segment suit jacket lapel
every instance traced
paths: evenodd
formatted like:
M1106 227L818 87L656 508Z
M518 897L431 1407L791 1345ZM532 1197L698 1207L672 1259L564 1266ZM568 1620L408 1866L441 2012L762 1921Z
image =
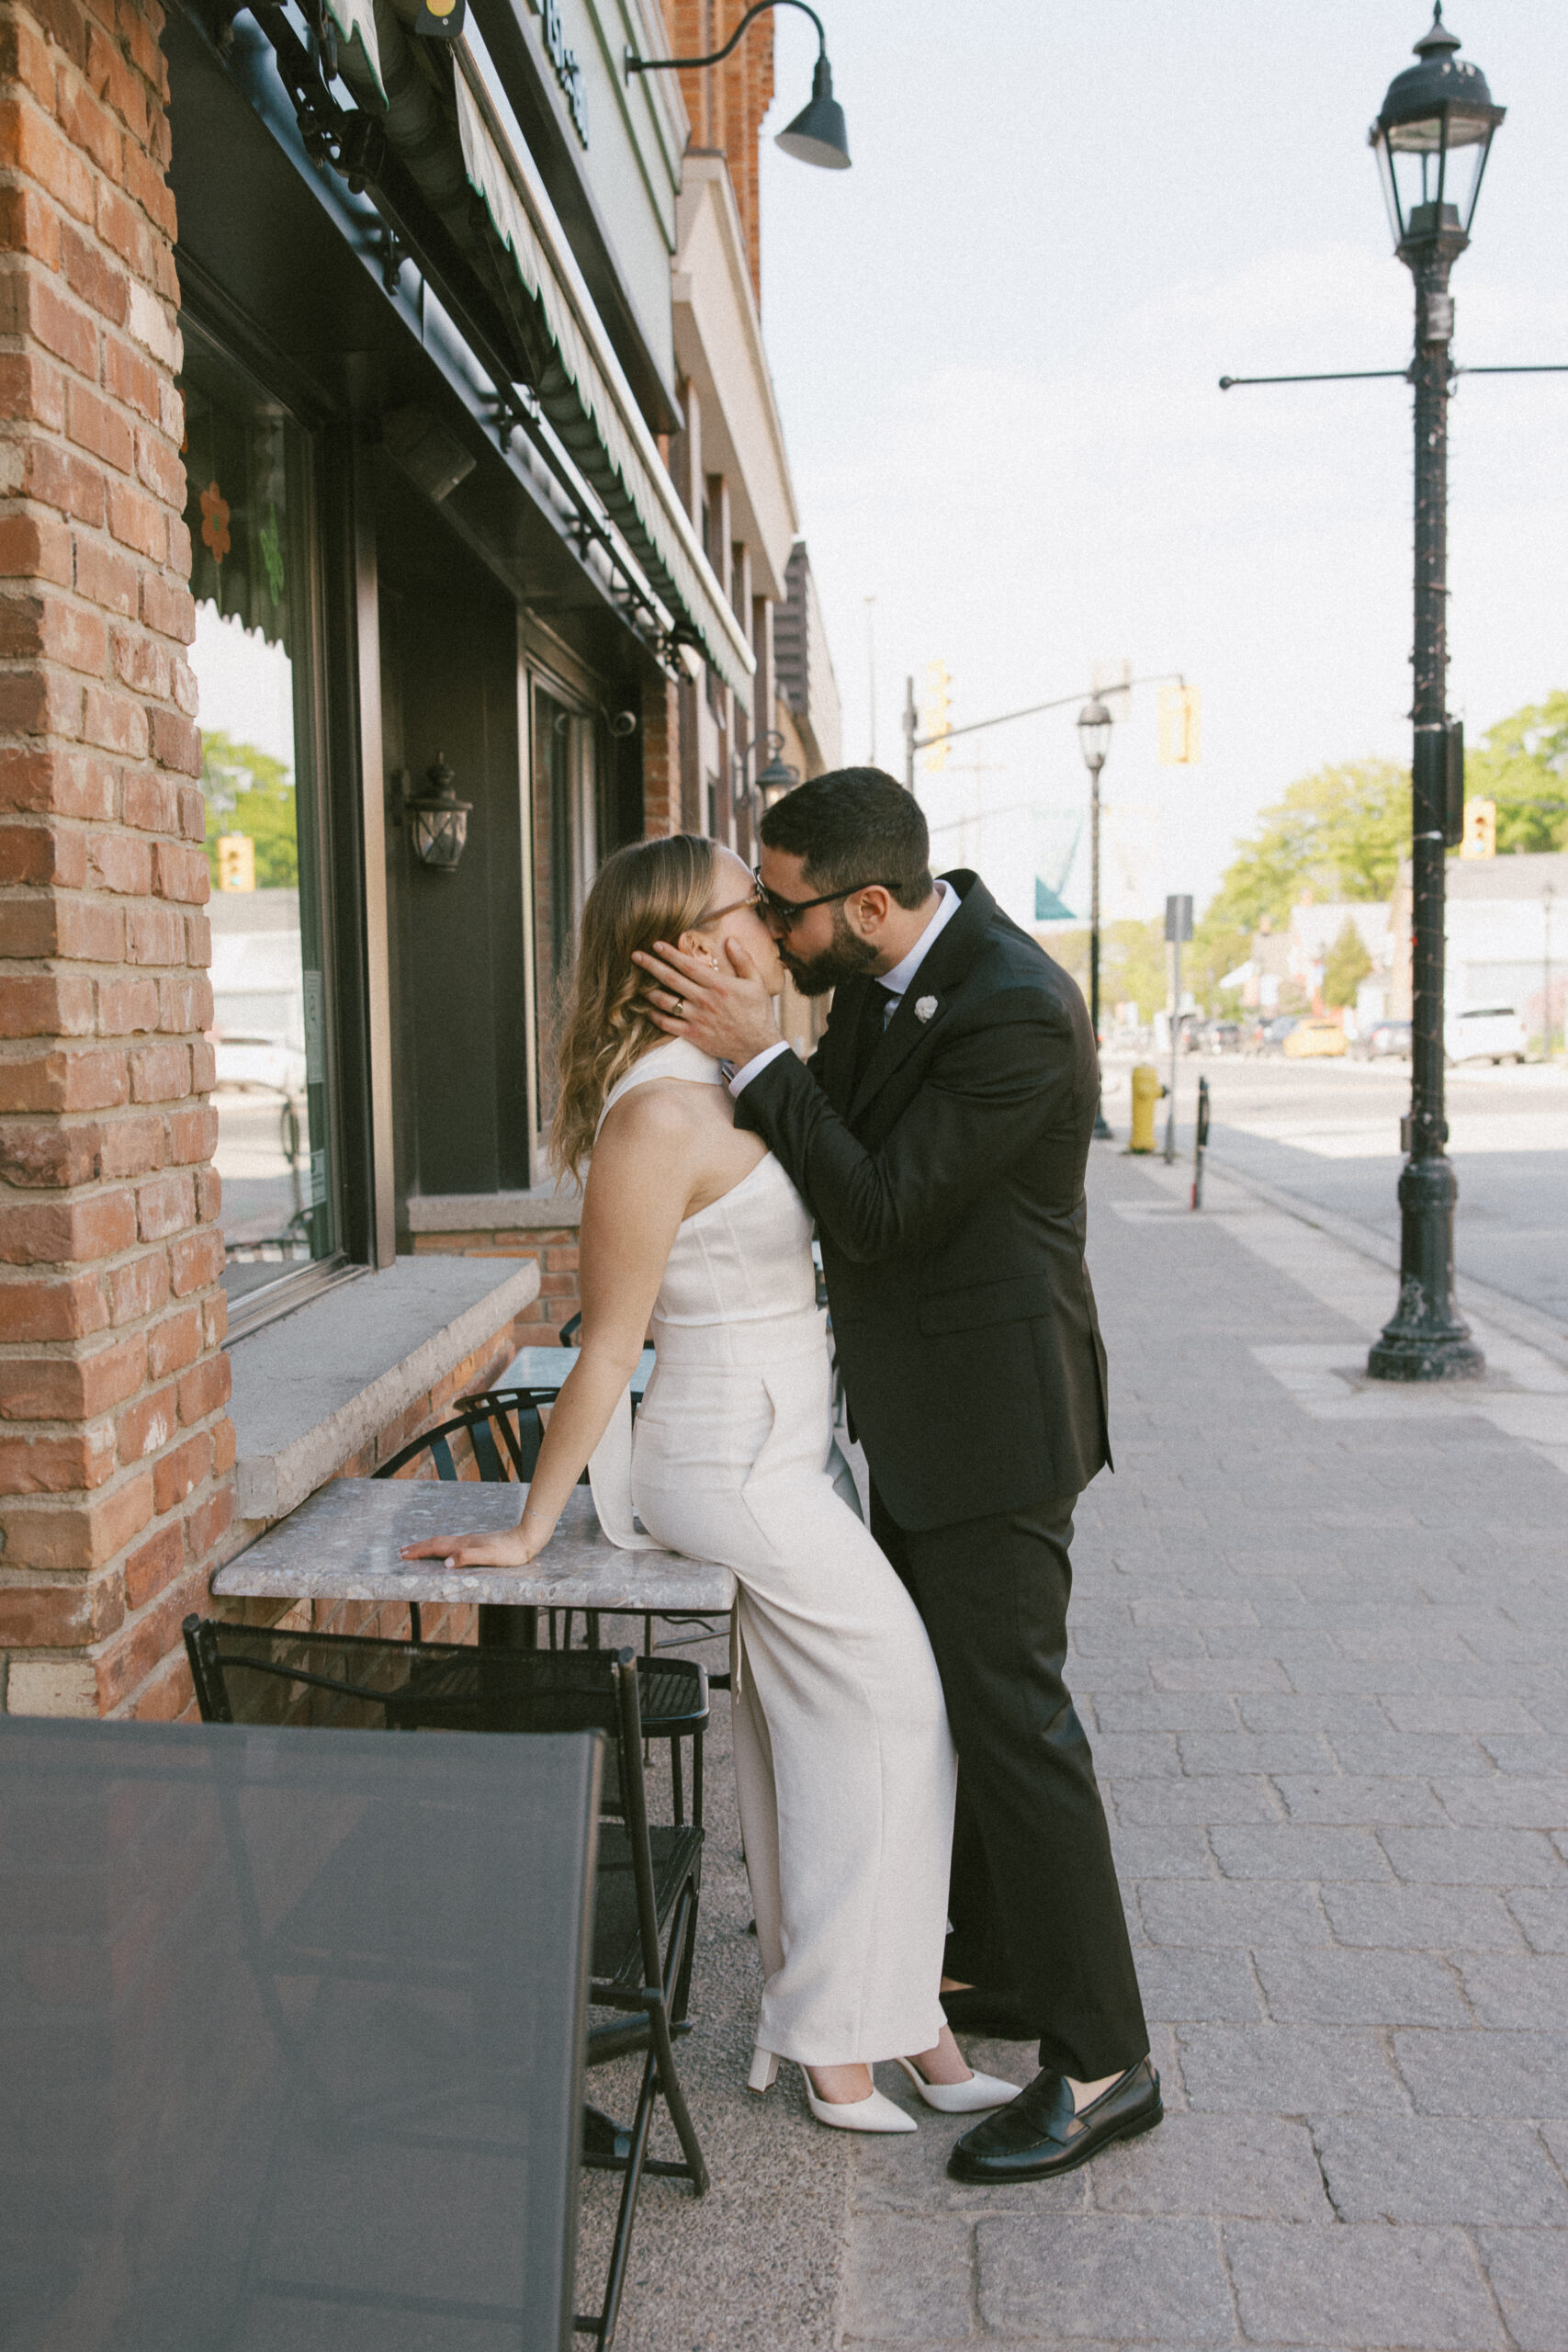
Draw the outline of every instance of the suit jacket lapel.
M914 1048L939 1028L954 991L966 972L996 906L993 898L977 877L964 869L944 876L959 893L962 903L919 967L849 1104L847 1115L852 1122L886 1084ZM921 1020L917 1008L934 1000L932 1010Z

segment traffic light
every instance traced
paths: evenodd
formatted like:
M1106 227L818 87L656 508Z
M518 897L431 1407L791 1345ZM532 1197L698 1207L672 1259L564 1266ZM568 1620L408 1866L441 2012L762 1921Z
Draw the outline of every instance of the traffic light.
M1195 764L1199 762L1201 728L1199 691L1195 685L1165 685L1160 691L1158 711L1158 755L1160 764Z
M1492 858L1496 855L1496 805L1495 799L1476 797L1467 800L1464 805L1463 836L1460 847L1460 856L1469 859Z
M220 890L227 892L251 892L256 888L254 841L242 832L219 835L217 842Z
M939 660L927 663L925 692L922 707L921 734L929 738L945 736L951 725L952 699L952 680L946 664ZM945 765L949 749L945 742L936 742L926 751L925 759L928 771L938 771Z

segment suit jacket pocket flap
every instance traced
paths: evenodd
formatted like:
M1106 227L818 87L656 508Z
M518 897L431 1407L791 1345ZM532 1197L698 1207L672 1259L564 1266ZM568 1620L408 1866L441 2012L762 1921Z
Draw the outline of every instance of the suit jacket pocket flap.
M937 1294L921 1299L919 1311L919 1329L923 1334L939 1335L1047 1315L1051 1309L1046 1276L1032 1272L996 1283Z

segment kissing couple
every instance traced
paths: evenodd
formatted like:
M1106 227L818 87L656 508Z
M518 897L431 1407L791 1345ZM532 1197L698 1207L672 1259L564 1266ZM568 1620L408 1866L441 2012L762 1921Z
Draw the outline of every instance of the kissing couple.
M894 2059L930 2108L984 2117L956 2142L948 2170L972 2183L1046 2178L1159 2121L1163 2109L1089 1744L1063 1679L1075 1499L1108 1459L1104 1356L1086 1262L1084 1177L1099 1090L1095 1044L1080 990L965 871L932 880L926 822L914 798L875 768L849 768L802 785L767 810L756 873L719 842L692 835L639 842L607 859L588 897L562 1040L552 1154L562 1170L588 1167L581 1226L581 1350L559 1393L515 1532L412 1545L407 1555L522 1566L540 1555L586 1464L605 1532L730 1566L739 1584L733 1752L763 1976L750 2088L770 2088L781 2056L802 2067L812 2114L840 2130L910 2132L911 2118L874 2088L873 2064ZM871 1477L869 1525L833 1433L833 1355L814 1286L813 1224L819 1235L838 1369ZM780 1040L773 1004L786 971L807 996L834 992L826 1035L807 1065ZM1039 2073L1024 2088L970 2070L953 2031L1039 2041ZM657 1358L627 1455L628 1385L650 1325Z

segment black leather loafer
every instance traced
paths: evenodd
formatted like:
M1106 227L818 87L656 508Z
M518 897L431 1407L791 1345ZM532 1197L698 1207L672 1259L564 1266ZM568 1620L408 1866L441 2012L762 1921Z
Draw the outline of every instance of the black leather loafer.
M952 2030L996 2040L1028 2041L1037 2039L1038 2028L1030 2024L1016 1999L1011 1996L991 1993L979 1986L943 1991L939 1997Z
M1048 2178L1078 2167L1112 2142L1151 2130L1164 2118L1159 2076L1148 2057L1124 2074L1081 2113L1075 2114L1072 2091L1063 2075L1045 2069L1011 2102L993 2113L957 2141L947 2165L949 2176L963 2182L993 2183Z

